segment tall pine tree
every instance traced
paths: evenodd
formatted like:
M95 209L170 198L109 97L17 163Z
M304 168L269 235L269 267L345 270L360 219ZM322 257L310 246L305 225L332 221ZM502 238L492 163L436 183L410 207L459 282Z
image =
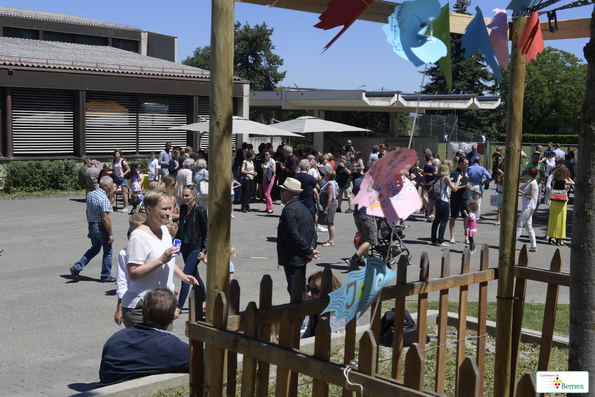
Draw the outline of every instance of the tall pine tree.
M422 93L427 94L473 94L482 95L493 92L492 84L495 80L493 75L488 68L481 53L475 52L470 58L465 58L465 53L461 46L463 34L451 34L451 54L453 87L450 93L444 75L439 69L438 65L429 67L426 74L429 81L423 88ZM478 134L485 132L487 135L498 132L491 124L492 110L465 110L456 112L458 119L458 129ZM462 14L471 15L468 11L472 0L457 0L453 7L454 12ZM436 111L427 111L426 114L453 115L455 111L449 110L440 110Z

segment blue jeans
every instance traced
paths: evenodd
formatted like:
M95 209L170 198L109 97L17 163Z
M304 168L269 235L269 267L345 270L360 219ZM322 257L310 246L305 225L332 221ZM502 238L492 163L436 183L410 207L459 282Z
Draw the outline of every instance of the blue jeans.
M199 285L203 292L203 301L206 301L206 290L203 282L199 275L198 268L198 254L202 251L198 250L192 250L189 244L182 244L180 249L185 265L183 270L184 274L193 276L199 281ZM183 308L186 299L189 291L190 285L185 283L182 281L179 295L178 299L178 303L177 307L181 309Z
M105 228L102 224L98 225L98 224L89 222L88 230L92 245L92 246L74 266L79 272L98 254L103 246L103 255L101 275L102 278L107 278L111 276L111 272L113 251L113 245L108 243L109 237Z
M432 224L431 233L431 242L441 244L444 242L444 235L447 223L448 223L450 209L449 207L449 203L441 200L434 203L436 211L434 220ZM438 238L437 236L438 226L439 227Z

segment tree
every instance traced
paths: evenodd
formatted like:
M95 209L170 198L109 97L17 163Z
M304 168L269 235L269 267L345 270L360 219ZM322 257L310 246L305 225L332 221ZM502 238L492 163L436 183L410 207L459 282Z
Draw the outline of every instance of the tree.
M206 46L202 47L197 47L194 51L193 55L186 58L186 59L181 62L186 65L203 69L210 70L210 46Z
M587 64L571 53L551 47L546 47L542 53L538 55L536 60L532 60L526 68L525 89L523 108L523 132L530 133L556 133L561 128L578 130L580 124L581 110L584 94L584 84L587 74ZM505 111L508 98L509 72L502 68L503 78L498 91L502 100L500 116L500 123L505 123Z
M451 34L451 53L452 75L453 82L452 91L449 91L444 75L437 65L429 67L426 74L430 81L423 87L422 94L472 94L483 95L491 91L491 87L494 77L488 68L481 53L475 52L470 58L465 58L465 53L461 46L463 36L458 34ZM488 110L465 110L456 112L458 119L458 127L463 130L479 134L483 132L490 134L498 132L492 126L492 113ZM471 0L457 0L453 7L456 13L471 15L466 9L471 5ZM452 114L452 110L439 110L437 111L427 111L426 114L437 114L441 115Z
M283 59L273 53L275 47L272 43L271 36L274 29L268 29L266 23L252 27L247 23L243 26L237 20L234 26L234 75L250 81L251 88L256 91L267 90L274 90L276 85L285 78L286 72L279 72L278 68L283 66ZM210 46L196 48L193 55L186 58L182 63L186 65L197 67L208 70L210 69Z
M570 270L570 324L568 370L573 371L588 371L590 385L595 385L595 224L593 220L595 204L595 160L593 156L595 145L595 8L590 23L590 40L584 48L584 54L588 63L586 85L581 116L581 124L579 136L578 153L579 166L577 168L573 216L573 222ZM595 396L595 388L591 387L588 395Z

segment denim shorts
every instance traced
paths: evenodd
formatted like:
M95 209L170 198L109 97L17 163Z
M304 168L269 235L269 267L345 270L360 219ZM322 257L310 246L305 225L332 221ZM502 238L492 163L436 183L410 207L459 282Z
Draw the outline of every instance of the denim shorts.
M120 177L114 176L113 181L114 181L114 185L118 186L122 186L127 185L127 183L126 179Z

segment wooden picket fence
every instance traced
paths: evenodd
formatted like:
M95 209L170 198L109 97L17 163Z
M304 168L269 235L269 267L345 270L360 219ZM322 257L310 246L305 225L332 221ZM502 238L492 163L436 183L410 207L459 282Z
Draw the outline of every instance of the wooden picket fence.
M272 278L265 274L260 285L260 306L251 301L244 312L239 312L240 288L235 279L230 285L229 300L221 291L215 302L213 325L202 321L202 305L198 290L191 295L191 313L187 328L191 349L190 383L191 395L232 396L240 389L241 396L298 396L298 373L313 378L312 396L328 396L330 383L343 388L342 397L359 395L361 385L365 396L388 396L398 392L400 396L443 396L445 387L448 302L449 289L459 288L459 308L456 341L456 396L484 396L484 386L487 302L488 298L488 282L498 278L497 268L489 268L488 247L484 245L480 254L480 271L470 272L470 253L467 247L462 254L460 274L450 275L450 253L445 249L441 258L441 278L429 279L429 258L426 252L421 255L419 281L407 282L407 260L403 256L398 264L396 285L385 287L372 306L371 329L365 332L359 341L359 358L354 366L356 346L356 320L346 325L342 363L331 361L331 334L327 319L322 315L315 331L315 347L312 356L300 351L300 319L308 315L321 313L329 303L328 293L331 289L331 271L328 267L323 274L321 299L302 302L302 277L294 277L290 304L272 306ZM526 280L548 283L538 368L548 370L559 286L569 286L569 275L560 273L562 265L560 251L556 251L549 271L528 266L528 250L524 245L515 270L516 283L512 333L513 347L511 386L519 397L536 396L534 374L526 373L517 385L516 381ZM428 293L439 291L439 307L434 390L424 390L424 358ZM390 378L377 373L382 301L393 301L395 308L394 336ZM465 357L465 342L467 338L467 310L469 286L477 284L479 289L476 355ZM403 362L403 330L405 299L416 295L418 301L417 342L409 348ZM238 353L243 355L241 385L237 385ZM271 330L274 324L278 327L278 343L271 342ZM270 375L272 365L276 366L276 380L272 391ZM211 357L204 356L205 344L211 344ZM210 379L206 379L205 367L210 368ZM405 370L402 378L402 367L405 362Z

